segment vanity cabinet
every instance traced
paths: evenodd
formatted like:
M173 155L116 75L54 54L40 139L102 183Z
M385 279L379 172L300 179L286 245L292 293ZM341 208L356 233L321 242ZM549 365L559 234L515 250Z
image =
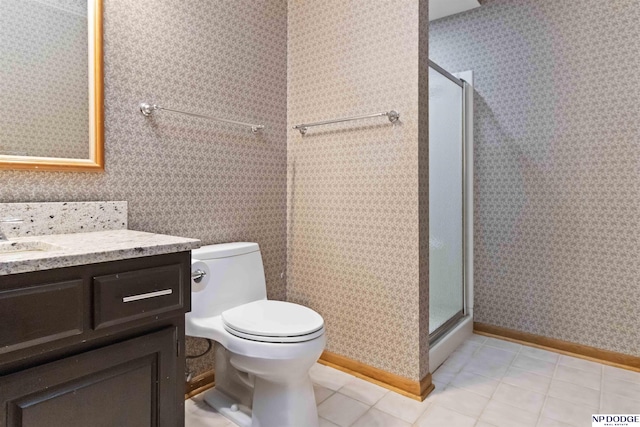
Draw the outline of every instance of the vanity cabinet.
M190 310L190 252L181 252L5 276L0 276L0 413L0 427L107 427L184 426L184 313Z

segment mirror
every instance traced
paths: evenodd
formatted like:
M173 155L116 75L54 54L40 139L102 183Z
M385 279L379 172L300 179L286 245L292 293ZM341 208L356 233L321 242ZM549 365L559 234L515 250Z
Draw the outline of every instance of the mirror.
M104 166L103 130L102 0L0 0L0 168L11 169L89 171L101 171Z

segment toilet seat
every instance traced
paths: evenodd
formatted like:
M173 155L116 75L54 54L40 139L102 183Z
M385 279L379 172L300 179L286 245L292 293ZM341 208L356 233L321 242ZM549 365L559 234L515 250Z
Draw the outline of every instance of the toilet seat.
M255 341L274 343L297 343L312 340L324 334L324 322L321 316L311 309L297 304L281 301L259 300L224 311L221 315L222 322L225 330L234 336Z

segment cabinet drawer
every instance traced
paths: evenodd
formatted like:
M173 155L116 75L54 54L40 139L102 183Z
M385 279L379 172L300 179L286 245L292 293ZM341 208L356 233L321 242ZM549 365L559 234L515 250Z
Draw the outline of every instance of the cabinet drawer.
M65 281L18 288L0 290L0 317L2 324L0 331L0 354L8 353L17 350L83 333L83 283L81 279Z
M94 313L94 328L99 329L145 317L150 317L162 313L180 309L183 307L183 267L180 263L160 267L150 268L97 277L93 277Z

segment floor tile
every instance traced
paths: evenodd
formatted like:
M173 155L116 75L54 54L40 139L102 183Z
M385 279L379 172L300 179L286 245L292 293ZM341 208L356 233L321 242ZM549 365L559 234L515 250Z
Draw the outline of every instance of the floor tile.
M496 390L492 398L494 400L511 405L530 412L539 413L542 408L545 399L545 395L543 394L513 386L505 383L501 383Z
M502 382L528 390L540 393L546 394L549 388L552 378L541 375L532 373L512 366L502 378Z
M427 400L420 402L393 392L389 392L375 405L375 408L401 419L407 422L412 423L424 412L431 403L429 400Z
M433 373L432 378L433 381L436 381L442 384L449 384L458 373L460 369L455 369L450 367L443 364Z
M534 358L542 360L553 363L556 363L559 359L560 354L533 347L523 346L520 352L520 354Z
M229 422L229 420L216 411L213 407L209 406L203 399L201 394L185 402L185 414L192 414L195 418L208 419L212 420L212 422L216 422L222 426L226 426Z
M501 363L495 361L480 359L473 359L463 368L462 372L469 372L495 379L501 379L507 371L509 367L509 364Z
M372 408L367 412L353 424L353 427L410 427L411 424L375 408Z
M635 414L640 413L640 404L638 400L630 399L616 394L602 393L601 400L600 413L605 414L627 413L631 413Z
M337 424L333 423L332 422L320 417L319 418L319 427L339 427Z
M435 404L475 418L479 417L489 400L488 398L469 391L451 386L441 393L436 403Z
M440 394L450 386L445 384L444 384L433 381L433 385L435 386L434 390L426 397L425 402L430 403L434 403L437 399Z
M350 397L360 401L370 406L375 404L379 400L388 392L388 390L370 382L355 377L340 389L339 392Z
M348 427L368 410L369 406L349 397L339 393L335 393L317 407L319 416L328 420L336 424L341 427Z
M548 396L542 411L542 416L566 423L576 427L581 427L588 426L590 423L592 415L598 413L598 408L593 408L579 405L556 398Z
M195 409L196 402L195 402L193 398L192 398L185 401L185 413L193 412Z
M185 427L230 427L235 425L226 418L202 401L196 402L192 399L190 399L185 402Z
M315 384L313 386L314 390L316 405L320 404L321 403L334 393L334 391L325 387Z
M569 424L564 423L547 417L541 417L539 420L537 427L574 427ZM584 426L588 426L591 424L589 423L585 423Z
M619 395L630 399L637 400L640 407L640 383L636 383L608 376L605 376L603 380L603 393Z
M237 426L226 419L226 418L214 420L207 418L203 418L192 415L185 417L185 427L232 427L232 426L236 427Z
M471 355L477 351L481 346L482 344L473 340L467 340L462 343L462 344L458 346L454 352L454 354L464 354Z
M524 410L495 400L491 400L480 417L481 420L499 427L535 427L539 414L530 412Z
M447 370L454 372L459 372L469 361L473 357L473 353L462 353L454 352L443 364L439 369L444 367L448 368Z
M590 407L599 408L600 404L600 391L567 382L554 379L551 384L548 395L554 397L573 403Z
M464 389L478 394L488 398L492 396L500 381L469 372L460 372L453 380L451 383L452 386Z
M317 363L310 369L310 375L313 383L322 386L331 390L336 391L346 384L348 382L354 378L353 376L332 368Z
M434 405L423 414L415 424L416 427L434 427L438 426L455 427L472 427L476 424L476 419L456 412L452 410L434 404Z
M561 355L559 361L559 365L569 366L578 369L590 372L601 373L603 365L601 364L583 359L573 357L564 355Z
M480 344L484 343L486 341L487 337L473 333L467 340L467 341L471 341L476 342Z
M636 372L624 369L614 367L610 366L604 366L604 376L609 377L621 379L627 381L636 383L640 383L640 372Z
M478 350L474 355L474 359L480 359L497 363L498 364L507 364L511 363L516 355L514 352L502 349L491 347L485 345Z
M434 390L423 403L326 366L317 364L310 370L320 417L320 427L579 427L590 425L591 415L597 413L640 413L640 373L633 372L588 361L496 339L473 335L451 355L433 375ZM199 395L185 402L185 427L238 427L203 402L203 395Z
M558 365L555 374L555 378L564 381L590 388L596 390L600 390L601 386L601 376L600 372L589 372L563 365Z
M522 347L522 345L508 341L494 338L488 336L483 345L501 349L513 352L519 352Z
M554 373L555 369L555 363L549 362L523 355L518 355L514 361L512 366L519 368L523 370L548 377L552 377Z

